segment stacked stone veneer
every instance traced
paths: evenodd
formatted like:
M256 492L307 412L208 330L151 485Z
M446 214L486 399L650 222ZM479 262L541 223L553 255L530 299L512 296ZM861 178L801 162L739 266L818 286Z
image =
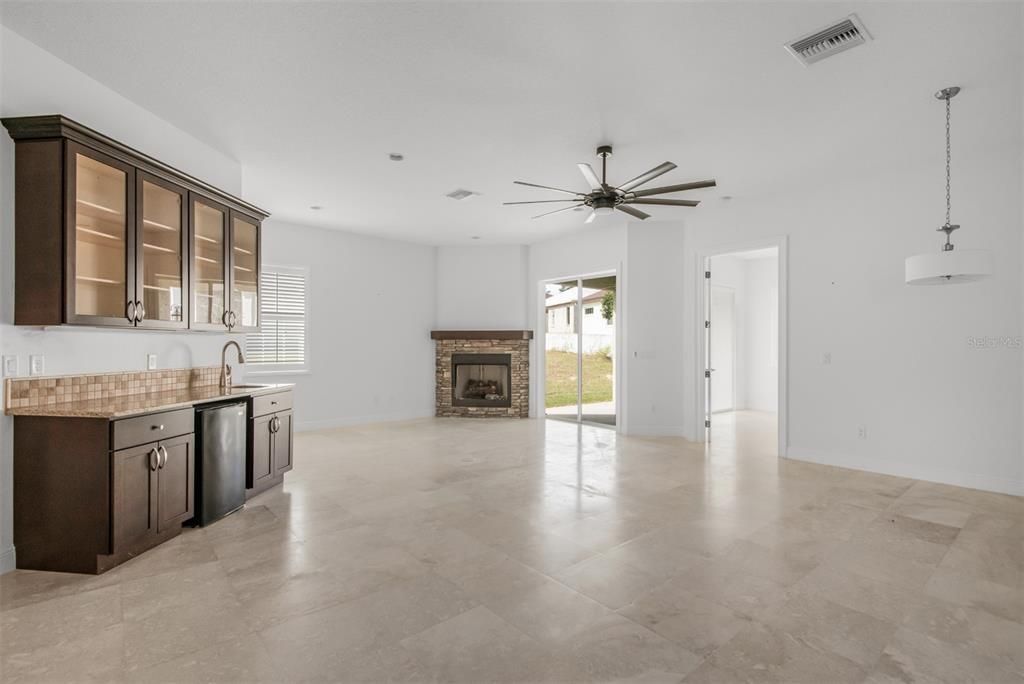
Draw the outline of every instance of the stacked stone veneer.
M529 339L436 339L436 384L435 397L436 417L496 417L529 418ZM511 354L510 379L511 406L505 407L452 406L452 354Z

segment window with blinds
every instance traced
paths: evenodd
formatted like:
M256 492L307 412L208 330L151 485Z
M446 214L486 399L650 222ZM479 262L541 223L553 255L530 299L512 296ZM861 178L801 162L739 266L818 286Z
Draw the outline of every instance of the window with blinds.
M247 335L245 352L247 364L269 366L280 366L290 368L304 367L306 363L306 290L307 272L302 269L267 266L261 273L260 310L260 331Z

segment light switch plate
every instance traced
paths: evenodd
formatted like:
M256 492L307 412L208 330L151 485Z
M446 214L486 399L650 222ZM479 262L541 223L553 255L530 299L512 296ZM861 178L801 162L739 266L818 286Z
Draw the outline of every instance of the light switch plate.
M17 377L19 374L19 357L12 355L5 355L3 358L2 369L4 377Z
M45 374L45 361L43 355L30 355L29 360L29 374L37 376Z
M157 367L157 358L155 354L147 354L147 370L155 370Z

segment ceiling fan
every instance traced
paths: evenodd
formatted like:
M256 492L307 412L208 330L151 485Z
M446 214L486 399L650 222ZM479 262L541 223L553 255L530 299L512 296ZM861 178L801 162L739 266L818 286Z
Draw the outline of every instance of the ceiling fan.
M584 222L591 223L597 215L612 214L616 209L642 221L651 216L634 205L654 205L696 207L699 200L664 199L651 196L717 186L715 180L700 181L640 190L635 189L676 168L673 162L666 162L618 186L609 185L606 178L607 160L612 154L612 147L607 145L597 147L597 154L602 160L602 173L600 178L588 163L579 163L578 167L592 190L584 193L514 180L515 184L555 191L573 196L572 199L559 199L515 202L505 202L506 205L571 202L571 205L537 215L534 219L564 211L575 210L585 206L593 209Z

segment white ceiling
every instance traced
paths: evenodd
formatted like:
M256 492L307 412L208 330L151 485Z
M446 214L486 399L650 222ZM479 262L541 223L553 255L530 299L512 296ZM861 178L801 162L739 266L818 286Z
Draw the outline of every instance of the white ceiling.
M714 211L721 194L738 201L793 189L824 174L871 172L873 156L897 143L908 154L941 159L941 113L931 93L957 82L981 109L987 96L1021 73L1017 47L1020 7L1011 4L933 3L622 3L160 3L3 3L2 23L153 112L242 162L245 197L281 219L437 244L466 243L476 234L485 243L528 243L582 227L583 214L571 212L531 222L531 208L499 206L504 201L554 197L512 184L513 179L584 190L575 162L593 162L595 145L611 142L610 179L622 181L668 159L680 167L660 179L665 184L716 177L721 187L684 195L706 201L697 209L654 207L655 220L685 219L689 212ZM876 40L805 69L783 50L782 43L838 19L856 10ZM982 126L973 148L994 150L1004 141L987 139ZM443 196L458 187L481 193L460 203ZM389 162L389 152L404 153L406 162Z

